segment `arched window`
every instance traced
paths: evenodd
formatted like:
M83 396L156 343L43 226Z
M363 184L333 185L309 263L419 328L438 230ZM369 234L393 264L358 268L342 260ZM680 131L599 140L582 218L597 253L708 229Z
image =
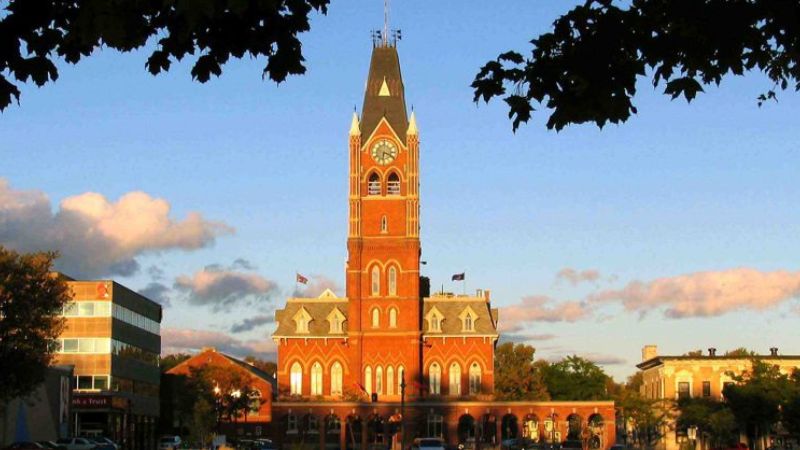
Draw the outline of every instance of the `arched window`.
M452 396L457 396L461 395L461 372L459 364L455 362L450 365L449 371L449 394Z
M439 395L441 392L441 368L438 363L435 362L430 365L429 371L429 385L430 393L434 395Z
M303 375L301 366L297 361L291 366L290 373L290 391L292 395L302 395L302 379Z
M403 391L403 387L402 385L404 381L404 368L402 365L398 367L397 372L397 393L402 395Z
M317 362L312 365L311 372L311 395L323 395L323 372L321 364Z
M364 387L367 393L370 394L373 392L372 389L372 370L370 366L365 367L364 378Z
M375 371L375 392L380 395L383 394L383 370L381 366L378 366Z
M342 365L337 361L332 365L331 370L331 395L341 395L343 392L343 372Z
M477 362L473 362L469 370L469 391L470 395L475 395L480 393L481 387L481 370L480 366Z
M396 328L397 326L397 309L393 307L389 309L389 327L392 328Z
M397 295L397 271L396 267L392 266L388 269L388 295L393 296Z
M380 228L381 233L387 233L388 231L388 220L386 216L385 215L381 217Z
M381 184L380 177L377 172L373 172L369 177L368 182L368 195L372 196L373 195L381 195Z
M387 195L400 195L400 181L399 176L395 173L391 173L388 178L387 189Z
M464 330L467 331L474 331L473 321L472 316L468 315L464 317Z
M371 322L372 328L378 328L380 325L380 312L378 308L373 308L371 312Z
M394 395L394 370L392 366L388 366L386 370L386 395Z
M380 269L377 264L372 267L371 273L371 295L376 296L380 295Z

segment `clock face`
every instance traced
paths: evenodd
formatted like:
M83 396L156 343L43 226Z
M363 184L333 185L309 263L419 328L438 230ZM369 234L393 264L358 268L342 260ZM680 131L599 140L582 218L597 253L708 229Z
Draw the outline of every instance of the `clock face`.
M381 139L371 147L371 155L374 161L381 165L385 165L391 163L396 157L398 153L397 147L390 141L386 139Z

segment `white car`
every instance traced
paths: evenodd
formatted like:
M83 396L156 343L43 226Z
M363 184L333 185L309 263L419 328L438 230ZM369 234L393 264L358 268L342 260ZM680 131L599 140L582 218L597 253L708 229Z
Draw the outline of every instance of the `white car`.
M89 439L85 438L75 437L77 438L62 438L57 440L56 442L59 446L63 446L68 450L95 450L96 444Z
M178 449L181 443L181 438L178 436L164 436L160 438L158 448L161 450L174 450Z
M412 447L415 450L446 450L443 439L438 438L418 438L414 440Z

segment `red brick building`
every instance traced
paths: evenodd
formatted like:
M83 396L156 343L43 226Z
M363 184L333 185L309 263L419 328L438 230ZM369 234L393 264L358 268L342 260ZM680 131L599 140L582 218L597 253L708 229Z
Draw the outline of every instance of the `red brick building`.
M220 431L230 437L265 437L272 418L272 403L275 381L273 377L252 365L210 348L206 348L200 352L166 372L168 376L178 377L183 376L191 376L193 368L199 368L205 366L212 366L227 371L234 371L239 373L252 390L251 395L250 407L247 412L234 421L226 421L220 424ZM185 434L181 423L173 422L172 426L177 434ZM165 408L165 413L169 414L175 407ZM166 378L165 383L171 383L170 378ZM177 421L177 417L172 419Z
M346 297L342 299L329 290L316 298L290 298L276 314L277 328L273 335L278 355L278 400L274 405L272 435L281 440L337 448L385 448L397 436L401 416L408 444L413 437L440 436L453 443L488 446L509 438L526 436L559 441L567 438L570 420L578 430L591 428L597 436L597 448L614 444L614 410L612 402L535 403L494 402L494 351L497 339L498 310L491 307L490 291L481 289L474 295L430 294L429 281L420 275L420 208L419 185L420 140L415 114L408 115L397 47L385 39L373 48L361 117L354 113L349 133L349 205L348 258L346 266Z

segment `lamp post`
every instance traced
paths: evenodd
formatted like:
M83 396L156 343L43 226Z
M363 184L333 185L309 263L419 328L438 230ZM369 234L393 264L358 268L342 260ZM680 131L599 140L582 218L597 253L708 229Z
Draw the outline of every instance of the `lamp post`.
M401 399L400 422L401 444L401 450L405 449L405 431L404 427L405 417L404 411L405 405L405 390L406 386L405 379L405 369L401 373L400 387Z

